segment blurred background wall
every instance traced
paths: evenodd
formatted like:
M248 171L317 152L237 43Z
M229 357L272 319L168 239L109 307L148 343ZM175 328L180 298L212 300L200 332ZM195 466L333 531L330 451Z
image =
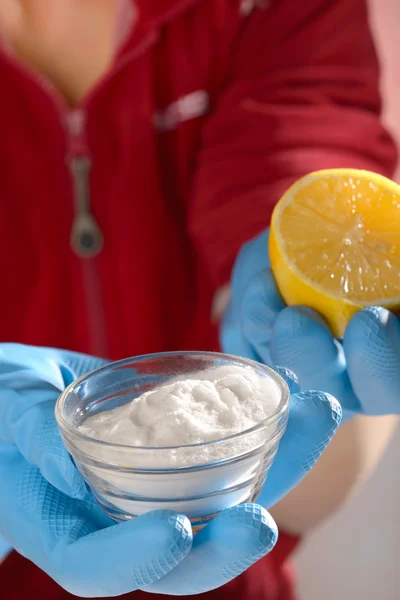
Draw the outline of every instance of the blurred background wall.
M400 594L400 443L400 428L382 462L373 476L352 500L322 528L308 538L295 558L298 570L300 600L400 600ZM398 27L400 20L400 0L370 0L371 22L377 44L382 66L382 88L385 104L385 121L400 143L400 38ZM400 164L396 176L400 182Z

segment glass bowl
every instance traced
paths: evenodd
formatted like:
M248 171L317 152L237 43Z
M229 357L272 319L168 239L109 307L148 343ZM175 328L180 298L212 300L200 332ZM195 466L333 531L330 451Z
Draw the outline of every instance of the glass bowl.
M74 381L60 396L56 404L55 413L64 444L100 506L113 519L118 522L135 517L151 510L169 509L185 515L191 520L194 532L198 530L223 509L242 503L255 501L261 490L287 424L289 397L289 391L285 381L273 370L254 361L217 353L189 352L171 352L132 358L108 364ZM116 444L95 439L83 433L79 428L89 416L124 405L144 393L173 379L194 374L200 371L231 365L252 369L257 375L274 381L279 394L279 403L275 411L266 419L250 429L225 438L205 443L171 447L142 447Z

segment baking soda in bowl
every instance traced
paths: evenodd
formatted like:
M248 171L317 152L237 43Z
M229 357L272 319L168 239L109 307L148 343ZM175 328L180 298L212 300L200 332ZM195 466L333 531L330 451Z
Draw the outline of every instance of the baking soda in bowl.
M192 466L196 464L213 462L227 457L224 448L218 446L190 449L178 461L172 449L168 451L167 447L190 446L223 439L250 429L270 416L277 409L280 399L279 389L273 380L259 375L249 368L234 365L217 367L217 368L178 378L139 396L126 405L88 417L80 427L81 432L95 439L122 445L151 448L160 447L165 448L160 464L160 454L148 457L146 467L157 468ZM239 454L243 451L238 440L236 449L235 442L230 445L231 455Z
M204 523L224 508L255 500L260 491L286 425L289 394L286 385L277 374L266 367L245 359L210 353L181 353L182 361L175 361L173 368L163 363L152 365L154 377L151 390L144 382L149 376L147 367L136 376L132 368L132 379L120 382L121 367L116 375L117 384L101 392L101 375L98 379L95 400L83 398L80 403L75 397L96 387L93 382L96 372L87 376L93 378L89 386L81 383L76 388L75 396L69 391L71 421L75 423L73 434L62 431L64 441L77 466L105 511L116 520L130 518L154 509L170 509L187 515L195 525ZM152 360L171 361L171 355L153 355ZM199 356L203 357L207 368L198 370ZM113 381L106 370L110 366L103 369L108 381ZM189 370L191 357L197 368ZM77 420L77 413L84 417Z

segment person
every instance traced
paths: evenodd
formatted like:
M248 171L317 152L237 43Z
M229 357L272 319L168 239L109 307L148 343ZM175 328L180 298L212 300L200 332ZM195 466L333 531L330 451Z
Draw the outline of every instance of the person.
M319 317L307 309L284 307L268 268L267 227L274 204L293 181L311 170L346 166L367 169L391 176L397 159L394 144L380 123L379 72L364 0L255 1L245 0L120 0L7 0L0 5L1 52L0 56L1 110L0 170L2 290L0 340L18 343L0 347L0 532L14 548L0 566L0 588L6 600L21 600L34 590L44 598L121 596L140 599L205 592L204 598L232 597L262 600L293 599L292 579L285 562L302 535L334 511L376 463L390 437L399 408L400 325L394 315L375 307L354 316L340 345ZM330 441L340 421L338 403L319 392L298 394L298 383L285 371L293 393L288 429L257 506L244 506L222 514L193 539L185 516L151 514L114 527L95 504L60 443L53 417L54 400L69 380L99 363L76 352L112 359L164 350L221 349L294 370L303 389L319 389L335 395L343 406L344 422L316 466L306 475ZM229 307L224 298L234 265ZM265 508L270 510L281 532L275 547L276 529Z

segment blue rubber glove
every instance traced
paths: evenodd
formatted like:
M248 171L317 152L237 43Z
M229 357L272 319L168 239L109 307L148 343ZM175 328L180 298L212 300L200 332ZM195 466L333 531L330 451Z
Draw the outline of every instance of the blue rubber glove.
M0 535L0 562L11 552L12 548L8 542L2 537Z
M244 246L237 260L233 276L231 301L221 330L222 344L226 351L249 357L269 365L276 364L283 365L295 372L303 389L318 389L330 393L338 399L343 408L343 421L357 414L376 415L400 414L400 322L395 316L383 308L371 307L358 312L349 323L342 343L333 338L324 320L314 311L306 307L286 307L277 289L270 267L268 255L268 230Z
M118 595L138 589L174 595L197 594L219 587L237 576L272 549L277 539L276 525L262 505L246 504L224 511L193 538L189 522L184 516L168 511L157 511L121 524L114 524L97 506L62 444L54 418L54 405L59 392L76 377L100 365L102 361L67 352L4 344L0 349L0 476L3 485L0 499L0 533L21 553L34 562L71 593L85 597ZM282 441L277 460L278 464L285 462L284 474L272 467L269 490L262 498L263 505L271 505L296 483L296 477L312 466L334 433L340 419L340 408L334 400L318 393L300 394L294 393L287 434ZM295 393L299 385L289 372L281 371Z
M176 566L190 552L192 541L190 523L186 517L167 511L158 511L118 525L111 521L98 506L89 492L62 443L54 417L55 402L61 390L78 376L101 365L103 361L71 353L13 345L1 345L0 350L0 532L11 545L41 568L68 591L79 596L96 597L119 595L156 581Z

